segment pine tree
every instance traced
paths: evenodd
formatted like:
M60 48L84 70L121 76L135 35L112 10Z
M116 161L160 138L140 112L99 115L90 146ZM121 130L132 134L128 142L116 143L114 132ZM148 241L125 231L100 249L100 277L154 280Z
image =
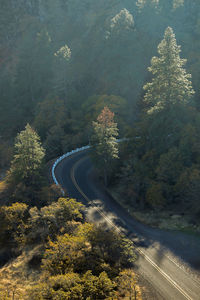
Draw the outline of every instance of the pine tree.
M151 65L148 69L153 75L152 82L147 83L144 87L144 89L146 92L144 100L149 106L148 113L153 113L153 112L162 110L165 108L170 108L172 104L188 103L194 93L190 79L191 75L186 73L186 70L182 67L186 64L186 59L181 59L179 54L181 53L180 46L177 45L175 37L172 28L168 27L165 32L164 38L158 46L158 51L159 57L153 57L151 61Z
M118 145L116 141L116 138L118 135L117 123L114 122L114 113L110 111L108 107L104 107L104 108L98 117L96 122L93 122L94 133L92 137L92 142L91 140L93 150L92 155L93 153L93 158L99 170L102 170L104 173L104 182L106 186L108 182L108 172L111 168L112 162L113 160L118 158Z
M56 95L67 95L67 70L68 66L71 56L71 49L66 45L64 45L58 50L54 53L54 68L53 87Z
M19 133L16 139L16 144L15 142L14 148L15 152L14 157L11 163L11 167L8 173L7 180L14 185L23 184L27 187L34 186L36 182L40 179L39 177L42 165L43 160L45 153L43 147L41 146L40 139L36 132L33 130L29 124L27 124L24 130Z

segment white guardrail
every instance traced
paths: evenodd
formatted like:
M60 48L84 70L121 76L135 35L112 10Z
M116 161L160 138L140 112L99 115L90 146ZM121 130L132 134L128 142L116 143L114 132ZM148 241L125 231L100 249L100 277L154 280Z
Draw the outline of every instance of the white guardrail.
M58 164L64 159L67 157L68 157L76 153L80 152L84 150L86 150L90 148L89 144L88 146L84 146L80 148L78 148L67 153L58 158L54 163L52 167L52 176L53 180L56 185L60 185L59 184L56 178L55 173L55 169Z
M52 167L52 176L53 180L56 185L60 185L59 184L55 175L55 169L58 164L64 159L67 157L68 157L74 154L82 151L85 150L89 149L91 147L88 145L86 146L84 146L80 148L78 148L67 153L58 158L54 163ZM118 139L117 142L120 142L127 139L125 138L121 139ZM64 191L62 188L62 192L64 196Z

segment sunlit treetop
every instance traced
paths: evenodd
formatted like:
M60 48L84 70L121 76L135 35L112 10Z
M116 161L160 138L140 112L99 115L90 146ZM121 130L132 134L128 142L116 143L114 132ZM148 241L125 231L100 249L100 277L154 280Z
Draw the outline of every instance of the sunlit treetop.
M168 27L165 31L164 38L158 46L158 52L159 56L153 57L151 61L151 65L148 69L153 75L152 81L148 83L143 87L146 92L144 97L144 101L149 105L148 113L160 110L173 104L180 103L184 104L189 103L194 93L190 79L191 75L187 73L183 67L186 63L186 59L180 59L180 46L177 45L175 35L173 32L172 28Z
M136 4L139 9L143 9L145 6L149 4L150 5L156 7L154 8L159 8L162 4L162 2L167 2L167 0L161 1L163 0L137 0ZM184 5L184 0L172 0L171 3L171 4L169 3L171 9L175 10L180 7Z
M53 54L57 57L64 58L65 60L69 60L71 57L71 49L66 45L63 46L56 52Z
M11 163L11 167L8 174L8 181L12 181L16 183L21 182L26 182L29 186L34 176L38 176L41 169L43 160L45 155L45 151L42 146L38 134L33 130L29 124L27 124L24 130L20 132L17 136L16 141L14 148L15 152L14 157Z
M152 4L156 6L159 4L159 0L137 0L136 5L139 6L137 7L141 9L145 7L146 4Z
M111 28L112 30L119 26L125 28L123 29L128 29L134 26L134 20L132 14L125 8L124 8L116 15L111 19Z
M134 28L134 19L132 14L125 8L123 9L111 19L108 31L106 32L106 36L107 40L112 34L118 34L122 31L126 30L130 30Z
M98 116L97 120L104 128L104 126L107 127L112 126L113 122L114 114L112 111L111 112L107 106L105 107L104 108L99 116Z

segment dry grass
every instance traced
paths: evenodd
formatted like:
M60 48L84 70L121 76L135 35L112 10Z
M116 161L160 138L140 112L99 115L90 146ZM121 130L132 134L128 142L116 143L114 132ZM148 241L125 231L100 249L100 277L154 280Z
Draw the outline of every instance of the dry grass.
M39 278L41 274L40 270L33 270L28 264L34 254L38 252L39 246L38 246L33 249L27 249L19 256L17 258L12 260L0 269L0 300L22 300L26 299L26 289L34 284Z
M6 188L6 184L5 181L0 181L0 193L1 193L5 192Z

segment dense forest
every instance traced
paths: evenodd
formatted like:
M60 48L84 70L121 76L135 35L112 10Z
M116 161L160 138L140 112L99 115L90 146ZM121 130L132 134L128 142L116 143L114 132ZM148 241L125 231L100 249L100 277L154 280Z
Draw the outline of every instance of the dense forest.
M34 246L36 251L28 263L31 269L34 264L42 279L42 283L33 280L35 285L27 288L26 295L27 299L81 299L123 299L130 293L125 288L127 281L141 299L141 295L135 275L130 268L135 256L134 249L130 241L113 231L109 232L88 223L84 219L84 210L76 200L61 198L62 192L59 187L50 184L47 175L51 160L75 148L90 144L93 149L91 156L101 179L109 192L131 212L152 212L158 215L165 211L171 216L185 216L188 224L198 231L200 227L200 106L199 102L200 64L200 0L47 0L0 0L0 180L0 216L1 232L0 245L11 249L5 261ZM66 250L58 255L60 247ZM2 300L8 295L2 292ZM0 256L5 257L5 248ZM116 138L123 140L116 144ZM107 244L112 239L112 247Z
M192 74L192 81L195 92L195 102L198 108L199 90L199 33L199 1L179 0L157 1L153 0L127 1L64 1L32 1L26 0L12 1L1 1L1 43L1 117L0 135L4 142L15 136L28 122L34 125L45 144L50 158L70 148L88 141L88 127L90 123L97 115L106 103L113 104L113 111L123 119L124 123L133 126L133 122L137 120L140 107L138 103L144 94L143 86L151 77L147 70L151 59L157 52L156 48L168 26L172 27L176 35L177 43L181 45L182 56L187 59L187 71ZM80 127L85 130L80 135Z
M0 89L1 93L0 130L1 141L0 152L0 163L2 171L8 169L13 153L12 146L16 135L29 123L39 134L46 152L46 161L53 158L80 145L88 144L92 133L92 123L106 105L115 115L115 121L119 129L119 137L129 136L130 140L128 146L121 149L121 159L117 166L121 178L113 178L113 182L119 181L125 199L135 205L160 207L181 202L182 209L189 208L198 213L200 207L197 195L200 177L199 168L199 123L199 39L200 29L199 21L200 5L198 0L179 0L99 1L41 1L8 1L1 1L1 37L0 42L1 72ZM168 26L174 30L177 45L181 46L180 57L188 59L182 65L192 77L191 82L193 89L191 101L185 103L186 99L180 101L180 107L173 106L150 116L146 107L153 104L144 100L146 91L142 88L154 77L155 71L148 72L151 58L157 55L157 47L161 41ZM135 136L140 136L142 140L135 142Z

